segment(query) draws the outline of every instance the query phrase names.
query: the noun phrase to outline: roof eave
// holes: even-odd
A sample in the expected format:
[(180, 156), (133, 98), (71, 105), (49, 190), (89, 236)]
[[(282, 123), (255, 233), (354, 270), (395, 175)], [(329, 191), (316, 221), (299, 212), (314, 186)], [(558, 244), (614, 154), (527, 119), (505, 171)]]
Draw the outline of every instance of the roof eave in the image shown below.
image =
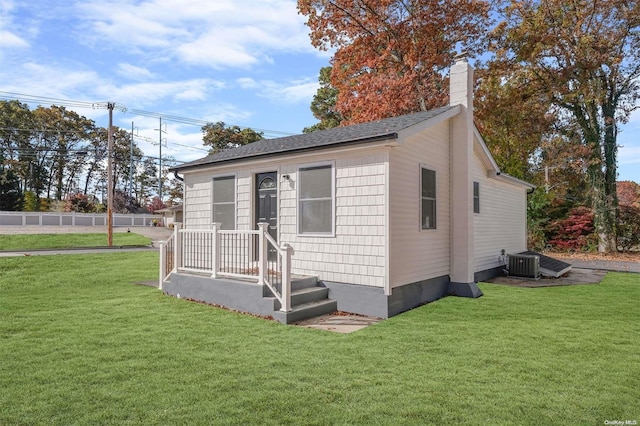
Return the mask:
[(277, 156), (307, 152), (326, 150), (338, 147), (348, 146), (372, 143), (391, 139), (395, 140), (398, 139), (398, 132), (393, 132), (386, 134), (378, 135), (374, 137), (331, 143), (323, 145), (290, 149), (286, 149), (233, 158), (219, 160), (189, 165), (172, 167), (168, 170), (180, 173), (187, 171), (191, 171), (203, 168), (211, 167), (223, 164), (227, 164), (235, 162), (250, 161), (255, 159), (259, 159)]
[(507, 174), (500, 172), (490, 172), (490, 177), (510, 184), (523, 187), (532, 190), (536, 189), (538, 187), (535, 185)]

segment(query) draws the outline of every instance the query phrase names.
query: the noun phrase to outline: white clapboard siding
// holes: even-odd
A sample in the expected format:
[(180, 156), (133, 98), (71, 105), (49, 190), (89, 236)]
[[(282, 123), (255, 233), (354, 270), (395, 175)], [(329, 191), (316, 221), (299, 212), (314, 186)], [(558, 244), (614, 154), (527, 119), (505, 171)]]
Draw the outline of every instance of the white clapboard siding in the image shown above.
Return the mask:
[[(211, 187), (213, 176), (236, 175), (236, 229), (255, 229), (254, 183), (255, 173), (278, 171), (278, 238), (280, 244), (289, 243), (294, 249), (292, 264), (293, 273), (318, 276), (322, 280), (379, 287), (384, 286), (386, 272), (385, 267), (385, 167), (388, 148), (370, 148), (310, 154), (282, 156), (277, 159), (255, 163), (237, 163), (203, 172), (185, 174), (186, 193), (185, 210), (186, 221), (191, 228), (209, 228), (211, 223)], [(297, 196), (298, 168), (303, 165), (331, 162), (335, 168), (335, 236), (306, 236), (297, 234)], [(289, 180), (284, 179), (282, 175), (289, 175)]]
[(185, 174), (184, 224), (184, 226), (192, 228), (209, 229), (212, 222), (211, 213), (212, 178), (210, 174), (202, 172), (198, 173)]
[(526, 188), (510, 184), (488, 176), (485, 168), (475, 154), (474, 156), (474, 181), (480, 182), (480, 214), (474, 214), (475, 251), (475, 272), (481, 271), (501, 266), (500, 260), (501, 250), (504, 249), (507, 253), (518, 253), (526, 250)]
[[(280, 214), (279, 219), (281, 241), (287, 241), (295, 248), (292, 264), (293, 273), (317, 275), (321, 280), (378, 287), (383, 287), (385, 280), (385, 212), (384, 203), (386, 148), (371, 150), (329, 154), (292, 161), (281, 162), (281, 173), (290, 175), (290, 182), (281, 184), (280, 188)], [(298, 167), (325, 161), (333, 162), (335, 169), (335, 236), (313, 236), (297, 235), (297, 202), (295, 185), (298, 180)]]
[[(410, 137), (399, 146), (391, 148), (390, 161), (390, 279), (391, 288), (427, 279), (450, 274), (450, 235), (449, 230), (450, 216), (449, 207), (450, 203), (449, 194), (449, 122), (444, 122)], [(436, 174), (437, 229), (431, 230), (422, 230), (420, 224), (420, 205), (421, 201), (420, 186), (420, 171), (421, 165), (433, 170)]]

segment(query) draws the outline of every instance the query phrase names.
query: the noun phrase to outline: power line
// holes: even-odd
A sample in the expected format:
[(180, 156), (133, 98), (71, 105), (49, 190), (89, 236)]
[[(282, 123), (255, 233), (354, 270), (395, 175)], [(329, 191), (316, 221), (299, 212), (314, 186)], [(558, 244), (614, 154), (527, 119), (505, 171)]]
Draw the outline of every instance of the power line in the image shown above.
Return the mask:
[(54, 105), (68, 106), (82, 108), (92, 108), (93, 102), (70, 100), (55, 98), (38, 96), (11, 92), (0, 91), (0, 99), (7, 100), (16, 100), (28, 103), (48, 103)]
[[(79, 130), (66, 130), (44, 129), (30, 129), (24, 128), (4, 127), (0, 127), (0, 131), (16, 131), (21, 132), (44, 133), (69, 134), (85, 134), (87, 133)], [(209, 149), (186, 145), (176, 142), (171, 142), (172, 145), (174, 145), (194, 150), (206, 152), (209, 153)], [(150, 138), (139, 135), (133, 135), (133, 138), (149, 143), (155, 144), (156, 142)], [(106, 129), (98, 128), (98, 132), (102, 131), (106, 131)]]
[[(9, 149), (12, 151), (29, 155), (41, 153), (50, 154), (48, 153), (56, 154), (61, 152), (66, 153), (71, 155), (76, 154), (83, 153), (83, 156), (88, 156), (92, 149), (86, 149), (92, 147), (76, 148), (56, 148), (38, 147), (34, 148), (26, 147), (16, 147)], [(185, 163), (188, 161), (179, 160), (169, 157), (162, 157), (163, 162)], [(151, 159), (158, 160), (159, 156), (154, 156), (141, 154), (136, 156), (142, 159)], [(115, 157), (119, 159), (124, 159), (116, 153)], [(3, 150), (10, 150), (7, 148), (0, 148)], [(141, 162), (141, 159), (136, 161)], [(106, 158), (106, 152), (104, 155)]]
[[(9, 131), (29, 132), (36, 133), (54, 133), (58, 134), (62, 133), (67, 134), (86, 134), (89, 133), (84, 131), (78, 130), (68, 130), (46, 129), (29, 129), (25, 128), (5, 127), (0, 127), (0, 130)], [(97, 132), (99, 133), (102, 131), (106, 132), (106, 129), (102, 128), (96, 128)]]
[[(71, 100), (38, 96), (11, 92), (0, 91), (0, 100), (14, 100), (23, 101), (27, 103), (47, 103), (64, 106), (83, 108), (95, 109), (97, 104), (104, 104), (104, 102), (95, 102)], [(130, 112), (131, 114), (155, 118), (161, 118), (166, 121), (202, 127), (208, 124), (215, 124), (211, 121), (203, 120), (162, 113), (148, 111), (137, 109), (126, 109), (122, 104), (116, 104), (120, 107), (125, 109), (125, 112)], [(286, 136), (294, 135), (294, 133), (274, 130), (262, 129), (240, 126), (236, 126), (242, 129), (250, 129), (260, 133), (269, 135)]]

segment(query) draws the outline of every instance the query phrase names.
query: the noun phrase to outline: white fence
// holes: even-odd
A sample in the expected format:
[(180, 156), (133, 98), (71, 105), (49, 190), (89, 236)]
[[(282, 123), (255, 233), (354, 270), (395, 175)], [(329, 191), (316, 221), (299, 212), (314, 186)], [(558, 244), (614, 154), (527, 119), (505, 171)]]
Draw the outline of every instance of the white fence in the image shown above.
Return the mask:
[[(0, 226), (24, 226), (28, 225), (43, 226), (107, 226), (107, 217), (106, 213), (45, 212), (0, 212)], [(158, 215), (144, 214), (114, 214), (112, 215), (113, 221), (113, 226), (127, 226), (131, 227), (142, 226), (149, 226), (154, 219), (161, 221), (162, 217)]]

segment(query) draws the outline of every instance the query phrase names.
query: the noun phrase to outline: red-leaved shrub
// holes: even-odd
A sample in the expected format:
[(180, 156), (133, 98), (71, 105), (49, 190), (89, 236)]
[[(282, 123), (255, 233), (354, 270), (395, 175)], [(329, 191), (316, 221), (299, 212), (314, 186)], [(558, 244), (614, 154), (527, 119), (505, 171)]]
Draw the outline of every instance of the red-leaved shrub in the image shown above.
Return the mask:
[(581, 206), (570, 209), (568, 217), (551, 222), (548, 229), (551, 237), (548, 242), (552, 247), (563, 250), (578, 250), (582, 251), (587, 250), (597, 244), (597, 237), (594, 233), (594, 217), (593, 212), (589, 208)]

